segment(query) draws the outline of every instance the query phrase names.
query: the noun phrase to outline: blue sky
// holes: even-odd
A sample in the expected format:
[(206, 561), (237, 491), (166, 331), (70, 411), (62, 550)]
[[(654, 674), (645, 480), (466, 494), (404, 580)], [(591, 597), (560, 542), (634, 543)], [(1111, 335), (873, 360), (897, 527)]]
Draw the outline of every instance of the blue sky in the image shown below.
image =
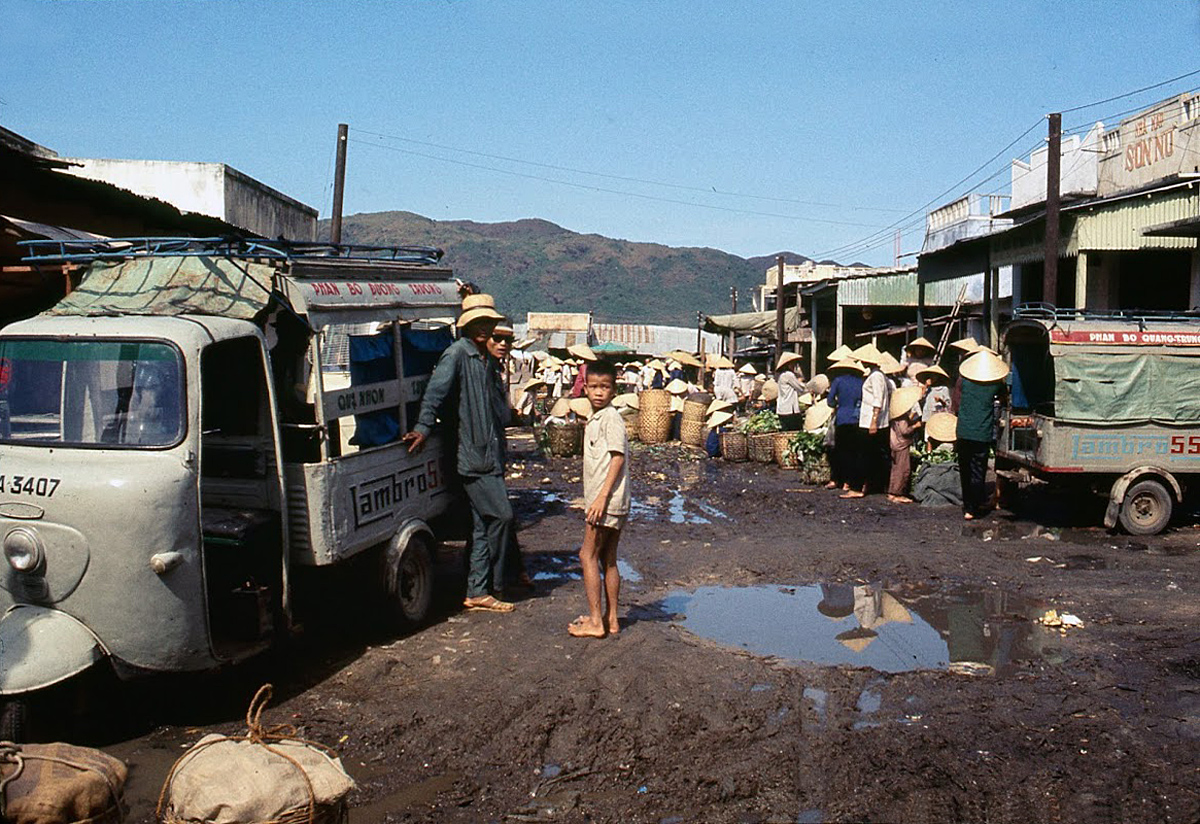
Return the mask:
[[(540, 216), (574, 230), (675, 246), (709, 246), (748, 256), (788, 249), (811, 255), (839, 250), (838, 259), (891, 263), (891, 232), (872, 248), (859, 241), (895, 221), (914, 225), (902, 243), (906, 252), (920, 248), (921, 220), (907, 215), (935, 198), (1054, 110), (1083, 105), (1200, 69), (1200, 5), (1193, 0), (1009, 0), (1005, 2), (711, 2), (707, 0), (423, 0), (294, 2), (290, 0), (0, 0), (0, 124), (66, 155), (225, 162), (329, 214), (336, 124), (351, 124), (345, 213), (406, 209), (438, 219), (506, 220)], [(1067, 129), (1200, 86), (1200, 74), (1162, 88), (1063, 116)], [(973, 180), (984, 179), (1045, 137), (1041, 124)], [(1007, 171), (981, 187), (990, 193), (1005, 189)]]

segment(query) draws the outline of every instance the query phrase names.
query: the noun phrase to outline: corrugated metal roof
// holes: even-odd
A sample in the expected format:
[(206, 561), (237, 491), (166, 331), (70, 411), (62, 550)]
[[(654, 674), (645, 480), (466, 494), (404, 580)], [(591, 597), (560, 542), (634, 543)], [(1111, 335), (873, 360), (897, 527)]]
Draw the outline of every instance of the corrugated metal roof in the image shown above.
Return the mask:
[[(918, 276), (916, 271), (899, 274), (842, 281), (838, 285), (838, 303), (843, 306), (896, 306), (915, 307), (918, 303)], [(957, 300), (963, 286), (968, 287), (965, 298), (968, 303), (980, 303), (983, 296), (983, 274), (971, 275), (926, 283), (925, 306), (953, 306)], [(999, 298), (1011, 297), (1011, 272), (1001, 272)]]
[(1196, 249), (1197, 241), (1193, 238), (1164, 236), (1159, 237), (1142, 235), (1142, 228), (1195, 217), (1200, 213), (1200, 194), (1196, 187), (1187, 187), (1154, 195), (1126, 199), (1110, 204), (1096, 206), (1079, 212), (1075, 231), (1068, 242), (1067, 255), (1076, 255), (1081, 250), (1115, 250), (1128, 251), (1151, 248), (1166, 249)]

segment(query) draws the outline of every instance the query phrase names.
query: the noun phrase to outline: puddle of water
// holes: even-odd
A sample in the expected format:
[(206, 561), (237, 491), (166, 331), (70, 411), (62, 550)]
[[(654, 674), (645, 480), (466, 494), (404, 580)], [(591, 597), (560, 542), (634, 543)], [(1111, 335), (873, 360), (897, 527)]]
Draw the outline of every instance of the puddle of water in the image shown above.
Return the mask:
[(532, 577), (532, 581), (551, 581), (574, 580), (581, 580), (581, 573), (570, 571), (541, 571), (535, 573)]
[(617, 558), (617, 568), (622, 580), (626, 582), (638, 582), (642, 581), (642, 577), (632, 565), (623, 559)]
[(635, 520), (653, 521), (665, 518), (672, 524), (698, 525), (711, 524), (714, 519), (729, 519), (727, 514), (703, 501), (685, 496), (681, 490), (672, 490), (672, 496), (666, 503), (664, 516), (662, 499), (652, 495), (645, 499), (635, 499), (631, 502), (630, 517)]
[(797, 820), (797, 824), (823, 824), (825, 820), (823, 812), (819, 809), (815, 808), (800, 810)]
[[(758, 654), (823, 665), (852, 665), (890, 672), (951, 668), (985, 672), (1004, 672), (1020, 661), (1039, 659), (1060, 662), (1059, 637), (1030, 621), (1042, 612), (1039, 604), (994, 588), (962, 587), (943, 589), (907, 586), (826, 584), (794, 587), (701, 587), (692, 592), (674, 592), (660, 603), (662, 610), (693, 634)], [(957, 666), (965, 662), (985, 665), (974, 670)], [(820, 692), (804, 693), (814, 699)]]
[(675, 491), (668, 505), (668, 516), (671, 523), (676, 524), (710, 524), (711, 520), (701, 515), (689, 514), (686, 509), (687, 498), (680, 491)]

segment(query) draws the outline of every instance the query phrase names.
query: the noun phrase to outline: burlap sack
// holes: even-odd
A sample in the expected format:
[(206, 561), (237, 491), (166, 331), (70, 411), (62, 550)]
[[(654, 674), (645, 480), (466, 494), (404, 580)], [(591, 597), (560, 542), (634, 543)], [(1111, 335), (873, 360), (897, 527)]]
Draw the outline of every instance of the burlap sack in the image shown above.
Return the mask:
[(284, 824), (345, 819), (345, 798), (355, 785), (337, 757), (319, 744), (295, 739), (292, 729), (262, 727), (260, 715), (270, 697), (270, 685), (265, 685), (253, 699), (247, 717), (247, 735), (235, 737), (206, 735), (175, 763), (159, 797), (158, 819), (169, 824)]
[(85, 822), (89, 824), (116, 824), (123, 820), (125, 812), (122, 794), (127, 775), (126, 764), (98, 750), (63, 743), (15, 745), (0, 741), (0, 818), (7, 824), (66, 824)]

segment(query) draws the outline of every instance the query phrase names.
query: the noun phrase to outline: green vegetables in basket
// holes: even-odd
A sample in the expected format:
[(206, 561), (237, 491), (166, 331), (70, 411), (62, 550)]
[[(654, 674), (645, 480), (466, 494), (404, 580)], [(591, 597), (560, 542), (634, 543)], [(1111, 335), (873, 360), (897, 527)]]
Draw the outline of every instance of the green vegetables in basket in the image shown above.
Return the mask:
[(789, 443), (789, 451), (792, 457), (801, 465), (820, 460), (826, 451), (824, 435), (810, 432), (798, 431), (792, 437)]
[(781, 431), (781, 426), (778, 415), (774, 412), (769, 410), (763, 410), (751, 416), (741, 427), (741, 433), (748, 435), (769, 433)]

